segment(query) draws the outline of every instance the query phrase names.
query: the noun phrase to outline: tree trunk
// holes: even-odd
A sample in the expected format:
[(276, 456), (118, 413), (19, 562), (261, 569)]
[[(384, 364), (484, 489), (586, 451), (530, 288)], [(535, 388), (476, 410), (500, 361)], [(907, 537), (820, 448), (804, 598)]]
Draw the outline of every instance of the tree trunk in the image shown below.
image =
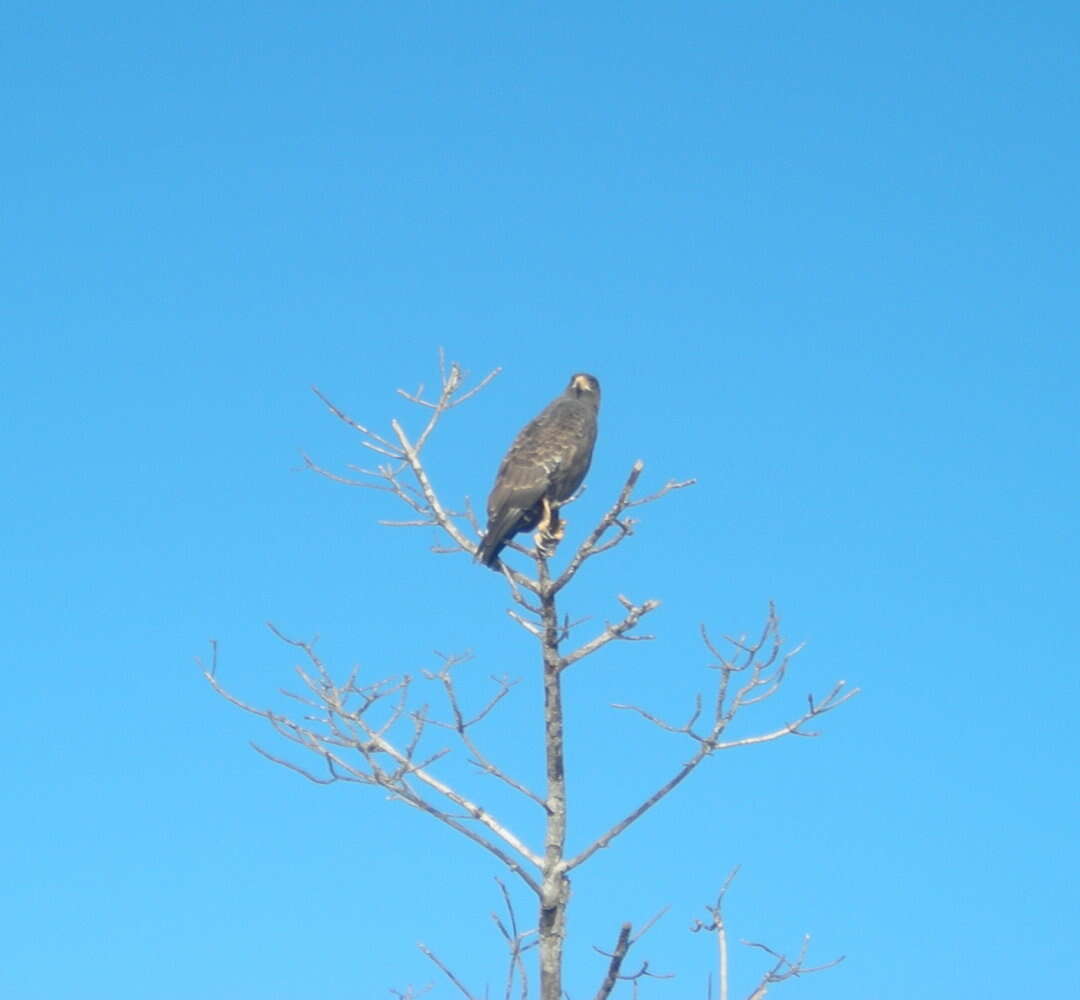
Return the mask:
[(563, 1000), (562, 977), (563, 951), (566, 928), (566, 911), (570, 895), (570, 883), (565, 871), (566, 791), (564, 764), (564, 744), (558, 621), (546, 560), (540, 558), (539, 577), (543, 630), (544, 711), (547, 784), (547, 822), (539, 926), (540, 1000)]

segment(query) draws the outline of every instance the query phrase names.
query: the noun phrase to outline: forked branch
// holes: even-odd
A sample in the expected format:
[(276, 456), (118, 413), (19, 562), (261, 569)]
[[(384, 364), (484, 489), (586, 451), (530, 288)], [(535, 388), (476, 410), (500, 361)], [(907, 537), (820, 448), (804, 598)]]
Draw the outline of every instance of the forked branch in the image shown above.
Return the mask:
[(807, 709), (796, 717), (758, 734), (727, 740), (722, 738), (729, 725), (742, 710), (768, 699), (779, 691), (792, 660), (803, 647), (799, 646), (786, 652), (775, 607), (771, 603), (767, 619), (758, 640), (727, 638), (734, 651), (722, 656), (703, 631), (706, 645), (718, 661), (710, 666), (719, 673), (712, 718), (702, 728), (702, 698), (698, 696), (689, 719), (685, 724), (675, 725), (637, 706), (615, 703), (614, 708), (634, 712), (664, 731), (685, 736), (696, 744), (695, 752), (668, 780), (619, 821), (568, 862), (568, 869), (573, 869), (610, 843), (683, 782), (705, 759), (718, 751), (776, 740), (788, 735), (816, 736), (803, 728), (807, 723), (836, 708), (857, 694), (859, 689), (844, 690), (845, 682), (840, 680), (822, 700), (809, 695)]
[(314, 386), (312, 391), (336, 417), (361, 435), (361, 446), (388, 460), (375, 468), (351, 467), (361, 478), (345, 477), (327, 470), (304, 454), (304, 461), (308, 468), (336, 482), (389, 492), (407, 506), (416, 516), (405, 521), (387, 522), (399, 526), (433, 526), (441, 528), (455, 542), (455, 548), (474, 553), (475, 545), (458, 526), (454, 519), (458, 516), (443, 505), (429, 479), (421, 459), (423, 449), (446, 413), (472, 398), (496, 377), (502, 369), (495, 369), (470, 388), (466, 388), (466, 373), (456, 361), (448, 363), (440, 350), (440, 385), (435, 399), (425, 399), (422, 385), (413, 393), (398, 389), (399, 396), (427, 411), (427, 419), (415, 439), (411, 438), (399, 421), (391, 420), (391, 435), (380, 434), (351, 417)]
[(541, 868), (541, 858), (501, 820), (432, 771), (432, 765), (451, 752), (449, 748), (425, 749), (430, 741), (425, 739), (435, 728), (452, 729), (476, 759), (481, 770), (496, 777), (535, 800), (536, 796), (486, 760), (469, 732), (507, 693), (510, 684), (504, 680), (490, 702), (467, 719), (453, 683), (452, 667), (461, 658), (448, 658), (442, 671), (428, 674), (427, 679), (439, 682), (448, 698), (453, 721), (443, 722), (432, 718), (426, 705), (409, 711), (407, 699), (415, 681), (407, 676), (362, 685), (355, 670), (343, 684), (336, 684), (311, 642), (290, 639), (271, 627), (277, 637), (303, 651), (309, 667), (296, 669), (306, 693), (282, 692), (310, 709), (299, 721), (244, 701), (223, 687), (216, 675), (216, 645), (211, 666), (203, 672), (213, 689), (231, 704), (268, 722), (280, 736), (321, 758), (326, 771), (322, 775), (256, 746), (261, 755), (321, 785), (341, 781), (378, 786), (391, 793), (391, 797), (432, 816), (484, 848), (539, 894), (539, 883), (534, 874)]
[(649, 962), (644, 960), (636, 972), (628, 973), (624, 971), (623, 966), (630, 950), (668, 910), (667, 906), (646, 922), (635, 934), (631, 922), (624, 923), (620, 928), (614, 949), (610, 953), (595, 946), (593, 950), (610, 960), (603, 980), (593, 1000), (607, 1000), (619, 981), (634, 983), (637, 997), (636, 985), (638, 981), (645, 978), (666, 979), (674, 978), (673, 974), (662, 974), (651, 971)]
[[(632, 494), (646, 465), (639, 459), (634, 464), (615, 502), (581, 544), (567, 566), (552, 585), (552, 592), (557, 593), (574, 577), (581, 566), (587, 559), (613, 548), (634, 532), (635, 520), (622, 516), (626, 510), (654, 502), (673, 491), (694, 485), (697, 480), (691, 479), (681, 481), (671, 480), (659, 490), (648, 496), (635, 500)], [(617, 533), (606, 541), (602, 539), (613, 527)]]
[[(827, 970), (834, 967), (844, 961), (844, 955), (818, 966), (807, 966), (805, 962), (810, 942), (810, 934), (805, 934), (798, 955), (793, 960), (763, 944), (743, 940), (741, 944), (766, 952), (777, 961), (765, 971), (746, 1000), (764, 1000), (769, 986), (786, 980)], [(737, 865), (729, 874), (722, 887), (714, 904), (705, 906), (710, 917), (708, 921), (695, 920), (690, 929), (694, 933), (704, 932), (715, 934), (717, 942), (719, 975), (719, 987), (718, 1000), (729, 1000), (729, 961), (728, 936), (723, 909), (725, 897), (739, 870)]]

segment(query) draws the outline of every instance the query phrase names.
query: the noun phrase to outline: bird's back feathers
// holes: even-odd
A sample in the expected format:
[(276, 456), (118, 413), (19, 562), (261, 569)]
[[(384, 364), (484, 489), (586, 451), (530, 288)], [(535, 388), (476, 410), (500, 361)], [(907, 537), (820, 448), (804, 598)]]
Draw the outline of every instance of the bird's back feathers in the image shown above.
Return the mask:
[(544, 500), (555, 506), (568, 500), (581, 485), (590, 465), (597, 432), (599, 385), (593, 376), (580, 374), (574, 376), (566, 390), (520, 431), (501, 463), (487, 504), (488, 520), (487, 530), (477, 552), (477, 560), (493, 567), (499, 553), (514, 534), (532, 529), (539, 523)]

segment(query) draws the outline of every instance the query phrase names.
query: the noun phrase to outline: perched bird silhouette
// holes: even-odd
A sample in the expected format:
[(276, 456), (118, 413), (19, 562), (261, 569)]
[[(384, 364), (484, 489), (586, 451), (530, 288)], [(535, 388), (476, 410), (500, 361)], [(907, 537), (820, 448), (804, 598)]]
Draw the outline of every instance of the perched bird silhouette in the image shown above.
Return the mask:
[(558, 508), (580, 488), (589, 468), (596, 439), (600, 389), (598, 380), (590, 374), (579, 373), (572, 376), (566, 390), (520, 431), (501, 463), (487, 504), (488, 520), (486, 532), (477, 550), (476, 560), (495, 569), (501, 550), (515, 534), (533, 529), (555, 540), (562, 538)]

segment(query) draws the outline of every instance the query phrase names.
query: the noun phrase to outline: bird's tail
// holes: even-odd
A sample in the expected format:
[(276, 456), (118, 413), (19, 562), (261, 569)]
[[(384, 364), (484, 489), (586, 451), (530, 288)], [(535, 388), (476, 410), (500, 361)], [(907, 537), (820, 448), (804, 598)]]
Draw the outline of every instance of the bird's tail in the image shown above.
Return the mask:
[(520, 508), (511, 508), (504, 511), (494, 520), (489, 521), (485, 535), (478, 547), (476, 557), (477, 561), (493, 569), (497, 569), (497, 561), (500, 553), (507, 543), (517, 530), (521, 530), (522, 512)]
[(484, 565), (494, 569), (500, 553), (506, 541), (493, 531), (489, 530), (479, 544), (475, 557), (477, 561)]

